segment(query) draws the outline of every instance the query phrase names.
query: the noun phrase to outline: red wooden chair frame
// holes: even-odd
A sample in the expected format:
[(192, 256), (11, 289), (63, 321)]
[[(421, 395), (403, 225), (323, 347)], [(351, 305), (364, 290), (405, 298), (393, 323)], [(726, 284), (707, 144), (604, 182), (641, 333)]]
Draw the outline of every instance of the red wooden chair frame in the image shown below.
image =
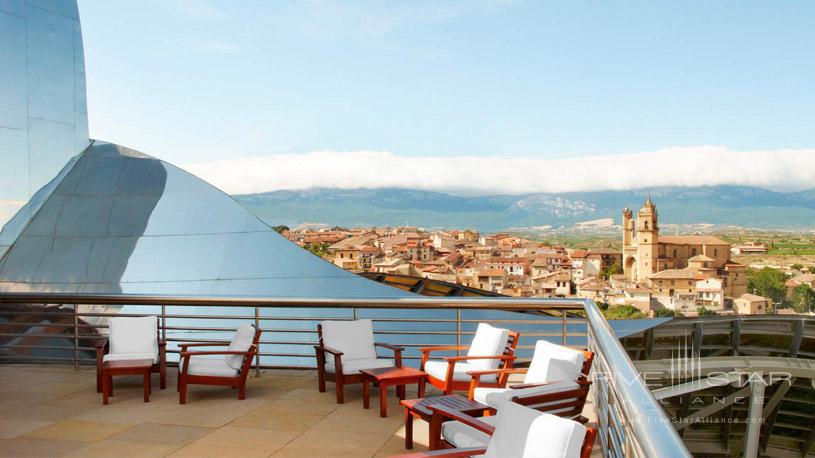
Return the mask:
[[(435, 424), (440, 425), (444, 419), (459, 421), (488, 435), (492, 436), (496, 428), (476, 418), (440, 405), (432, 405), (428, 407), (433, 411), (434, 418), (431, 422), (431, 425)], [(475, 447), (477, 448), (448, 449), (413, 453), (400, 455), (394, 458), (417, 458), (444, 457), (448, 458), (472, 456), (486, 454), (486, 448)], [(587, 427), (580, 455), (581, 458), (590, 458), (593, 446), (597, 433), (596, 429), (591, 427)], [(442, 440), (441, 447), (453, 447), (448, 442)]]
[[(258, 353), (260, 335), (262, 331), (256, 327), (253, 341), (248, 351), (188, 351), (188, 347), (204, 347), (227, 346), (231, 344), (228, 342), (188, 343), (180, 345), (180, 357), (184, 364), (179, 364), (177, 388), (179, 395), (179, 404), (186, 404), (187, 385), (191, 384), (234, 387), (238, 389), (238, 400), (244, 400), (246, 383), (251, 367), (252, 361)], [(191, 356), (207, 356), (210, 355), (243, 355), (244, 359), (238, 374), (235, 377), (195, 375), (187, 373)]]
[[(318, 324), (317, 329), (319, 344), (314, 346), (317, 360), (318, 386), (320, 392), (326, 392), (326, 381), (335, 382), (337, 403), (341, 404), (344, 403), (344, 389), (345, 385), (357, 383), (362, 383), (362, 377), (360, 373), (352, 374), (346, 374), (343, 372), (342, 359), (343, 352), (324, 345), (322, 331), (322, 325)], [(375, 342), (373, 346), (388, 349), (394, 352), (394, 362), (397, 368), (403, 367), (402, 358), (403, 347), (388, 344), (379, 342)], [(326, 372), (326, 353), (331, 354), (334, 359), (335, 373)]]
[[(160, 389), (166, 389), (166, 342), (160, 339), (157, 328), (157, 339), (159, 354), (159, 361), (153, 364), (150, 373), (158, 373), (160, 377)], [(108, 353), (110, 349), (109, 338), (106, 337), (96, 342), (96, 364), (97, 390), (98, 394), (102, 392), (102, 368), (104, 355)]]
[[(495, 374), (506, 377), (505, 384), (499, 388), (505, 387), (506, 381), (511, 374), (526, 374), (529, 368), (509, 368), (507, 369), (502, 369), (479, 371), (470, 371), (468, 373), (472, 378), (469, 384), (468, 390), (468, 396), (470, 400), (474, 399), (474, 394), (475, 388), (484, 387), (494, 387), (494, 384), (482, 383), (480, 380), (481, 376)], [(577, 382), (582, 383), (587, 382), (595, 354), (587, 350), (583, 350), (584, 359)], [(516, 389), (529, 388), (544, 385), (548, 383), (532, 383), (528, 384), (519, 384), (511, 385), (509, 389)]]
[[(471, 382), (454, 380), (455, 365), (459, 361), (486, 359), (497, 359), (503, 362), (502, 370), (511, 369), (516, 358), (514, 354), (519, 341), (520, 333), (515, 331), (509, 331), (508, 336), (508, 342), (502, 355), (498, 356), (456, 356), (444, 357), (444, 360), (448, 363), (446, 375), (444, 380), (439, 379), (429, 374), (427, 376), (427, 382), (441, 390), (446, 394), (450, 394), (454, 391), (465, 391), (469, 390)], [(454, 351), (469, 350), (470, 347), (466, 345), (452, 346), (424, 347), (419, 349), (422, 353), (421, 370), (425, 370), (425, 363), (429, 360), (431, 352), (440, 351)], [(498, 376), (495, 383), (482, 383), (478, 386), (487, 387), (494, 387), (503, 388), (507, 381), (509, 374), (504, 374), (497, 371)], [(492, 373), (492, 371), (483, 371), (487, 373)]]

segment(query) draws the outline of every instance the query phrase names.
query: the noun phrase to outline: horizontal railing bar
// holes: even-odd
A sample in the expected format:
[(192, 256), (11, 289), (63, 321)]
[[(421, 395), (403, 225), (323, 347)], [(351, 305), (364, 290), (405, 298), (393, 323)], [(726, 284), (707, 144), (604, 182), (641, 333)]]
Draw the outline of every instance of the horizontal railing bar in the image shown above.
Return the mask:
[(220, 296), (184, 296), (172, 295), (166, 296), (119, 294), (61, 293), (36, 292), (14, 293), (2, 292), (0, 296), (0, 302), (41, 304), (46, 303), (103, 305), (183, 305), (233, 307), (268, 307), (315, 308), (382, 308), (391, 309), (406, 308), (465, 309), (469, 308), (525, 311), (538, 309), (545, 310), (583, 310), (583, 300), (555, 298), (476, 297), (432, 297), (376, 298), (279, 298)]

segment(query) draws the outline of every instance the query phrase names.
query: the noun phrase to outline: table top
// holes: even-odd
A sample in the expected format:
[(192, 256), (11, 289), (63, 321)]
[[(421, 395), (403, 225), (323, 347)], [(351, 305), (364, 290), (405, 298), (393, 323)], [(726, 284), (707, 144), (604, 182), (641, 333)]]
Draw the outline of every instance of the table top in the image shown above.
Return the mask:
[(400, 402), (401, 405), (424, 416), (432, 416), (432, 411), (427, 407), (430, 405), (442, 405), (451, 409), (469, 414), (475, 414), (490, 408), (489, 406), (463, 396), (458, 394), (447, 395), (405, 400)]
[(385, 368), (361, 369), (360, 373), (379, 382), (395, 379), (406, 379), (415, 378), (417, 380), (426, 376), (425, 372), (411, 367), (404, 367), (400, 368), (394, 367), (383, 367)]
[(153, 364), (153, 359), (136, 359), (134, 360), (122, 360), (108, 361), (103, 363), (103, 368), (108, 369), (130, 369), (151, 368)]

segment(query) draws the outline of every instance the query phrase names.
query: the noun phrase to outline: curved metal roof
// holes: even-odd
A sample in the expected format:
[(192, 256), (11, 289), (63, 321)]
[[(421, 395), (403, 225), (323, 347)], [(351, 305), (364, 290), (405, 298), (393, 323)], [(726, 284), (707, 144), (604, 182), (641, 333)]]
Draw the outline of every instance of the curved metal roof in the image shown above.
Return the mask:
[(353, 297), (386, 298), (410, 296), (410, 293), (371, 281), (336, 267), (285, 239), (227, 195), (204, 181), (174, 166), (139, 152), (110, 143), (96, 141), (63, 169), (51, 185), (52, 190), (43, 200), (0, 261), (0, 292), (56, 292), (77, 293), (283, 297)]

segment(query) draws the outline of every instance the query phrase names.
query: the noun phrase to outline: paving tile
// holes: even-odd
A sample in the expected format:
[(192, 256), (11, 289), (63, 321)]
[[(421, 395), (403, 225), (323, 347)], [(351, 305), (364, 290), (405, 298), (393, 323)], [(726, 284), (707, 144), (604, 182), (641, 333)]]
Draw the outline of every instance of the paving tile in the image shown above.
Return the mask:
[(109, 437), (109, 440), (125, 442), (130, 442), (160, 444), (166, 444), (182, 446), (193, 442), (201, 438), (215, 430), (213, 428), (179, 425), (152, 423), (143, 423), (131, 427), (121, 432)]
[(0, 439), (10, 439), (47, 426), (53, 423), (49, 421), (28, 420), (20, 419), (11, 420), (2, 418), (0, 418)]
[(269, 413), (259, 412), (254, 412), (243, 416), (232, 422), (229, 426), (269, 429), (281, 431), (304, 432), (322, 420), (324, 416), (314, 415), (274, 415)]
[[(176, 451), (168, 456), (174, 458), (217, 458), (230, 457), (253, 458), (264, 458), (272, 455), (276, 450), (249, 449), (249, 448), (228, 447), (206, 444), (193, 443)], [(314, 457), (320, 455), (311, 455)]]
[(260, 412), (278, 414), (290, 414), (315, 415), (328, 415), (340, 406), (334, 402), (324, 402), (306, 401), (287, 399), (278, 399), (266, 403), (257, 408), (254, 412)]
[(228, 426), (217, 429), (195, 442), (198, 444), (209, 444), (221, 446), (260, 449), (266, 450), (273, 449), (278, 449), (297, 437), (299, 433), (294, 431), (280, 431), (265, 429)]
[(102, 458), (117, 457), (161, 458), (171, 453), (180, 447), (180, 445), (125, 442), (106, 439), (75, 451), (65, 456), (72, 457)]
[(0, 440), (0, 457), (13, 457), (17, 458), (30, 457), (57, 457), (64, 456), (76, 450), (87, 446), (88, 442), (31, 438), (22, 436), (12, 439), (4, 440)]
[(93, 442), (104, 439), (125, 429), (127, 429), (127, 425), (87, 421), (66, 420), (58, 422), (31, 432), (27, 433), (24, 437), (39, 439), (45, 439), (64, 440)]

